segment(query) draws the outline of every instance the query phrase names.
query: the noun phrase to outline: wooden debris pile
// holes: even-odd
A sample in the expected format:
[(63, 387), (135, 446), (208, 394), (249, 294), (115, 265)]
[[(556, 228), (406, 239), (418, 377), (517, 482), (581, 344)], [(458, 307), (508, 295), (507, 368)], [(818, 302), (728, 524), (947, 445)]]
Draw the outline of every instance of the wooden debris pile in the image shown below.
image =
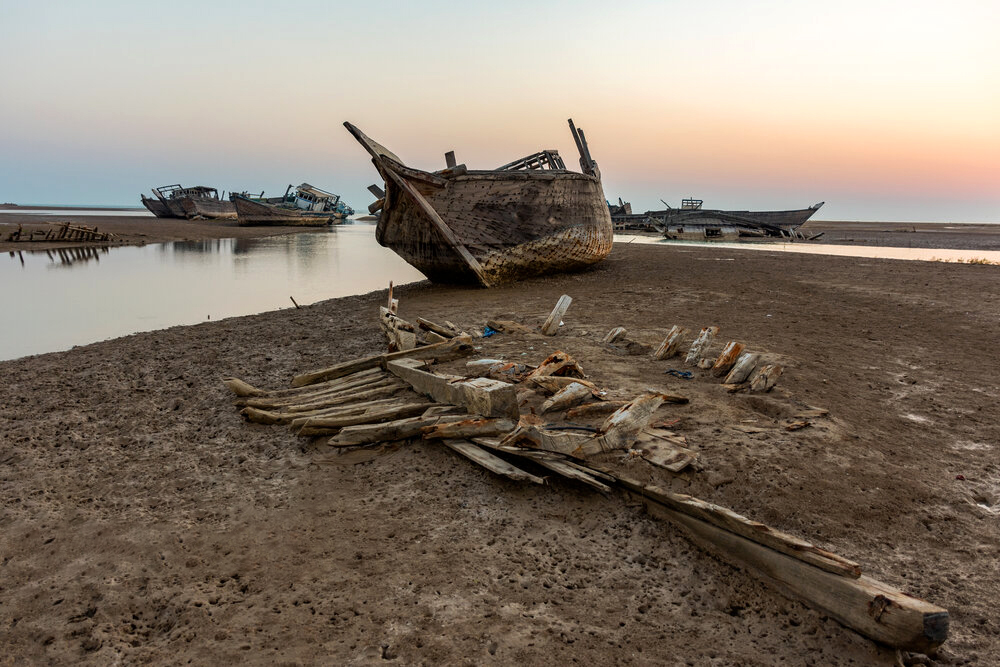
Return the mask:
[(10, 233), (5, 240), (9, 242), (64, 242), (68, 241), (91, 242), (114, 242), (118, 237), (114, 234), (106, 232), (100, 232), (96, 226), (92, 228), (81, 225), (74, 225), (68, 222), (47, 222), (47, 224), (55, 227), (47, 230), (35, 230), (25, 231), (22, 225), (18, 225), (17, 229)]
[[(487, 357), (466, 362), (464, 374), (436, 372), (431, 365), (473, 355), (475, 339), (451, 323), (438, 324), (418, 317), (415, 324), (400, 318), (390, 290), (389, 304), (381, 308), (379, 321), (389, 341), (390, 351), (296, 376), (290, 388), (265, 392), (233, 377), (225, 380), (248, 422), (285, 425), (304, 438), (324, 437), (326, 446), (347, 452), (415, 439), (438, 442), (500, 476), (543, 485), (551, 473), (580, 482), (603, 493), (622, 492), (643, 504), (649, 512), (682, 526), (695, 543), (878, 642), (901, 649), (931, 653), (947, 637), (949, 612), (866, 576), (857, 563), (714, 504), (638, 481), (606, 465), (617, 458), (640, 459), (669, 475), (697, 465), (698, 452), (656, 415), (661, 408), (687, 403), (689, 398), (657, 390), (641, 390), (626, 400), (608, 400), (609, 392), (588, 380), (581, 363), (562, 350), (550, 354), (537, 365)], [(704, 369), (736, 390), (766, 391), (773, 387), (781, 366), (760, 363), (762, 355), (748, 352), (742, 344), (730, 341), (717, 356), (706, 355), (718, 327), (705, 327), (687, 348), (685, 363)], [(680, 353), (685, 330), (675, 325), (653, 356), (665, 360)], [(543, 335), (555, 334), (571, 300), (565, 296), (541, 329)], [(513, 333), (532, 329), (510, 321), (489, 321), (485, 332)], [(606, 345), (621, 344), (627, 332), (618, 327), (602, 339)]]

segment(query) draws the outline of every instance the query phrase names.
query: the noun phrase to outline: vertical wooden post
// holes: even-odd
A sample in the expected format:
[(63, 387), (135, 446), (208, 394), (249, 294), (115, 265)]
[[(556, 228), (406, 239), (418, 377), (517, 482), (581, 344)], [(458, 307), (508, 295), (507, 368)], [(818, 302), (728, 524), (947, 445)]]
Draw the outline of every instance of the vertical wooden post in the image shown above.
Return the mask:
[(572, 301), (571, 297), (567, 295), (562, 295), (554, 308), (541, 328), (541, 332), (545, 335), (549, 336), (556, 335), (562, 318), (568, 309)]

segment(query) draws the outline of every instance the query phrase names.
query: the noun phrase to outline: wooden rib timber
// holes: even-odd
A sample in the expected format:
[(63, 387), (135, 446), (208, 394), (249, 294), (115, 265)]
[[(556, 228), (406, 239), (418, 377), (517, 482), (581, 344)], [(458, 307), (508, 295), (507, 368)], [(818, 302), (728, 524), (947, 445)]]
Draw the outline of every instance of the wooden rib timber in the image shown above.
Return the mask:
[(533, 275), (578, 269), (603, 259), (611, 251), (613, 231), (596, 164), (592, 173), (578, 173), (560, 169), (470, 170), (461, 165), (433, 174), (405, 166), (400, 159), (348, 122), (344, 125), (368, 151), (385, 183), (385, 194), (375, 237), (434, 282), (494, 285)]

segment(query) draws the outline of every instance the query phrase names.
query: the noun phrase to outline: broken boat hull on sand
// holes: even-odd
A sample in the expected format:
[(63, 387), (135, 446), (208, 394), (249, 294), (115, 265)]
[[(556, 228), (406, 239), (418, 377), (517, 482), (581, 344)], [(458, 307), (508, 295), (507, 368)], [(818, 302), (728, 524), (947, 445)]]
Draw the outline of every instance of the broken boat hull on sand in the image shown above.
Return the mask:
[[(382, 210), (376, 230), (376, 241), (392, 250), (434, 282), (476, 284), (487, 287), (535, 275), (579, 269), (604, 259), (612, 248), (613, 231), (596, 164), (590, 158), (583, 138), (570, 123), (583, 156), (581, 163), (587, 173), (574, 173), (561, 168), (518, 168), (532, 162), (528, 159), (497, 170), (468, 170), (462, 164), (434, 173), (408, 168), (396, 156), (348, 122), (345, 126), (372, 156), (373, 162), (385, 182), (385, 194), (378, 204)], [(549, 166), (563, 166), (553, 150), (545, 153), (558, 159)]]

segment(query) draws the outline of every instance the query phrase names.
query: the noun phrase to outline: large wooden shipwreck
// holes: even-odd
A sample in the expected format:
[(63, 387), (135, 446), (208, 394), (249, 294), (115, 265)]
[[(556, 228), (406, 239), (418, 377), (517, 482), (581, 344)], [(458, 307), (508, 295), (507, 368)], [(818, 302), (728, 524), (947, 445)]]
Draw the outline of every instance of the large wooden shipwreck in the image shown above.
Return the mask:
[(141, 200), (144, 206), (158, 218), (204, 219), (224, 219), (236, 217), (236, 210), (232, 202), (220, 196), (216, 188), (205, 186), (182, 187), (179, 183), (153, 189), (154, 198), (141, 195)]
[(350, 123), (344, 125), (371, 155), (373, 162), (386, 186), (369, 188), (379, 199), (368, 209), (373, 213), (380, 210), (375, 237), (434, 282), (476, 284), (487, 287), (534, 275), (578, 269), (599, 261), (611, 252), (613, 231), (597, 165), (591, 158), (582, 130), (578, 130), (570, 119), (569, 124), (580, 155), (581, 173), (568, 171), (556, 150), (542, 151), (492, 170), (472, 170), (456, 164), (453, 152), (446, 154), (447, 168), (433, 173), (408, 167), (398, 157)]

